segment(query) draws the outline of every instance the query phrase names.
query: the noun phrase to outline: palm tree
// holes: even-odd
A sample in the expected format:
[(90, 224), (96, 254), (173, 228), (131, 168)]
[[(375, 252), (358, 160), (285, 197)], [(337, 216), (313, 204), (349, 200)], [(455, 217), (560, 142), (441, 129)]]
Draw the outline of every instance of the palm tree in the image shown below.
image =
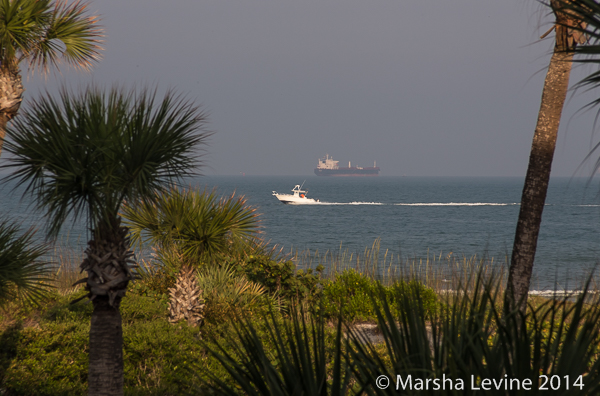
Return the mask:
[[(600, 3), (596, 0), (578, 0), (564, 5), (571, 13), (578, 14), (583, 22), (583, 26), (576, 30), (580, 33), (588, 37), (588, 41), (583, 45), (579, 45), (573, 49), (576, 55), (581, 55), (575, 61), (579, 63), (592, 64), (600, 64)], [(592, 89), (600, 87), (600, 70), (592, 73), (577, 83), (574, 88), (578, 89), (583, 88)], [(600, 98), (589, 103), (586, 107), (600, 106)], [(600, 142), (591, 151), (586, 158), (587, 161), (600, 147)], [(594, 174), (600, 167), (600, 158), (595, 163)]]
[(259, 220), (255, 208), (249, 205), (244, 197), (231, 196), (218, 198), (215, 191), (183, 190), (173, 188), (167, 192), (161, 192), (151, 199), (146, 199), (123, 206), (123, 217), (132, 234), (132, 242), (153, 244), (164, 250), (173, 248), (180, 252), (186, 262), (196, 265), (201, 261), (210, 262), (216, 255), (228, 253), (233, 246), (252, 240), (258, 231)]
[(169, 92), (160, 103), (155, 103), (156, 92), (145, 90), (138, 92), (114, 88), (106, 92), (92, 86), (78, 96), (62, 89), (59, 100), (55, 100), (48, 94), (33, 102), (28, 110), (8, 129), (5, 148), (11, 155), (4, 167), (13, 170), (8, 179), (13, 179), (26, 186), (26, 193), (34, 198), (37, 208), (44, 211), (50, 237), (56, 237), (65, 221), (84, 217), (92, 234), (80, 269), (88, 274), (83, 281), (94, 307), (91, 319), (88, 384), (90, 395), (123, 395), (123, 365), (121, 316), (119, 310), (120, 302), (132, 277), (133, 254), (130, 250), (127, 227), (121, 226), (119, 212), (124, 201), (155, 197), (155, 193), (185, 176), (192, 175), (194, 167), (199, 164), (197, 148), (210, 134), (204, 130), (206, 116), (186, 99)]
[[(252, 246), (253, 239), (258, 230), (258, 216), (255, 208), (249, 206), (244, 198), (234, 196), (217, 198), (215, 191), (183, 190), (173, 188), (167, 192), (159, 192), (153, 200), (147, 199), (125, 205), (122, 214), (126, 224), (131, 230), (132, 242), (149, 243), (156, 246), (160, 264), (168, 268), (171, 274), (176, 274), (176, 282), (173, 288), (169, 289), (170, 299), (169, 309), (171, 322), (187, 317), (189, 323), (200, 323), (204, 307), (201, 290), (196, 278), (197, 274), (196, 269), (203, 263), (215, 262), (220, 257), (231, 255), (235, 248)], [(260, 250), (262, 244), (254, 245)]]
[(577, 44), (585, 41), (585, 36), (582, 32), (586, 24), (577, 13), (565, 8), (571, 0), (550, 0), (549, 4), (557, 20), (552, 30), (555, 30), (555, 46), (549, 65), (544, 85), (538, 119), (534, 135), (521, 203), (512, 254), (505, 300), (505, 307), (508, 312), (517, 307), (524, 313), (526, 308), (526, 299), (530, 284), (538, 237), (549, 180), (561, 115), (568, 88), (574, 50)]
[(98, 16), (86, 16), (87, 3), (76, 1), (69, 6), (64, 0), (51, 1), (47, 0), (0, 0), (0, 153), (5, 134), (7, 123), (17, 115), (21, 103), (24, 90), (21, 80), (20, 63), (27, 59), (31, 71), (37, 70), (46, 73), (50, 67), (57, 67), (60, 60), (76, 68), (89, 69), (93, 61), (99, 60), (101, 29), (97, 24)]
[(1, 219), (0, 224), (0, 306), (9, 301), (19, 298), (26, 301), (37, 302), (45, 293), (44, 281), (50, 281), (48, 264), (41, 259), (47, 251), (47, 245), (33, 242), (34, 230), (30, 229), (21, 234), (18, 224), (7, 219)]

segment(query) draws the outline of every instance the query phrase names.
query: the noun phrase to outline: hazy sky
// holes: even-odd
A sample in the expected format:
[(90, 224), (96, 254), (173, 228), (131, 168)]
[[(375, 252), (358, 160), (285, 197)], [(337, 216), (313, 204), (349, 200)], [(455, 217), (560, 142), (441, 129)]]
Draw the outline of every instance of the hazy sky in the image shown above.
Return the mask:
[[(90, 10), (100, 15), (106, 32), (104, 57), (89, 74), (66, 70), (61, 76), (29, 77), (25, 82), (27, 98), (35, 97), (46, 87), (52, 91), (64, 80), (77, 87), (92, 81), (99, 84), (155, 85), (160, 89), (174, 88), (197, 101), (210, 113), (210, 129), (215, 131), (206, 158), (205, 175), (311, 175), (318, 159), (327, 153), (343, 163), (370, 166), (376, 160), (383, 176), (524, 176), (538, 111), (545, 72), (553, 44), (553, 34), (541, 42), (538, 37), (551, 26), (549, 12), (534, 0), (205, 0), (91, 0)], [(593, 132), (594, 113), (574, 114), (600, 92), (574, 94), (565, 107), (553, 168), (553, 176), (572, 176), (600, 135)], [(588, 66), (572, 71), (572, 84), (594, 69)], [(576, 175), (588, 177), (591, 168), (588, 164)]]

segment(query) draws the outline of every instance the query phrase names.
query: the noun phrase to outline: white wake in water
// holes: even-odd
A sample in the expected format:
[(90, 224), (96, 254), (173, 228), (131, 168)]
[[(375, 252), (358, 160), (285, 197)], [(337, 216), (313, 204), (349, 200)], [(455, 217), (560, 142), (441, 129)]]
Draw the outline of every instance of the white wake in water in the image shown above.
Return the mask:
[(333, 202), (318, 202), (315, 204), (328, 205), (389, 205), (389, 204), (374, 202), (351, 202), (347, 203)]
[(479, 202), (473, 203), (457, 202), (459, 203), (452, 202), (448, 203), (398, 203), (393, 205), (402, 206), (510, 206), (519, 205), (519, 203), (485, 203)]
[[(427, 207), (448, 207), (471, 206), (517, 206), (521, 204), (517, 202), (513, 203), (503, 203), (481, 202), (453, 202), (445, 203), (441, 202), (429, 203), (392, 203), (370, 202), (359, 202), (356, 201), (352, 202), (310, 202), (302, 203), (302, 206), (307, 205), (328, 205), (333, 206), (352, 205), (357, 206), (361, 205), (382, 206), (411, 206), (420, 207), (418, 206)], [(600, 204), (582, 204), (578, 205), (561, 205), (559, 206), (572, 207), (600, 207)], [(554, 204), (546, 203), (545, 206), (554, 206)]]
[(304, 203), (301, 205), (375, 205), (384, 206), (388, 205), (399, 206), (428, 206), (432, 207), (441, 206), (508, 206), (521, 205), (518, 203), (486, 203), (478, 202), (474, 203), (462, 202), (454, 203), (456, 202), (444, 203), (391, 203), (369, 202), (349, 202), (345, 203), (339, 202), (312, 202), (310, 203)]
[[(518, 202), (410, 202), (394, 203), (372, 202), (359, 202), (355, 201), (353, 202), (303, 202), (301, 206), (308, 205), (329, 205), (333, 206), (338, 205), (338, 206), (345, 205), (368, 205), (391, 206), (470, 206), (518, 206), (522, 204)], [(559, 205), (559, 206), (568, 207), (576, 207), (585, 208), (583, 207), (595, 208), (600, 207), (600, 204), (567, 205)], [(545, 206), (554, 206), (556, 205), (547, 203)]]

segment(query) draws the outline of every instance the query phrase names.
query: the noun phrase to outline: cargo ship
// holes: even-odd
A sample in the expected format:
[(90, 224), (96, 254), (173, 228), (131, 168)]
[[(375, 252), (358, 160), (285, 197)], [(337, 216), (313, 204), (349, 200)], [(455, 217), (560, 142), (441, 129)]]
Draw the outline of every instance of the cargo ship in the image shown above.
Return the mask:
[(317, 176), (348, 176), (352, 177), (363, 176), (378, 176), (379, 174), (380, 168), (376, 166), (376, 161), (373, 167), (361, 167), (357, 166), (353, 167), (349, 161), (348, 167), (341, 167), (338, 165), (339, 161), (335, 161), (327, 154), (324, 158), (319, 159), (317, 168), (314, 171)]

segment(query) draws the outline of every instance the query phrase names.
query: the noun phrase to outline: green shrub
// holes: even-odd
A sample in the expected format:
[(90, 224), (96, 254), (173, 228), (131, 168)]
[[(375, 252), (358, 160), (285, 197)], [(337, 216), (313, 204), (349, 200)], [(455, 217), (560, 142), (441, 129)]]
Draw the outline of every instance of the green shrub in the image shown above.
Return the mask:
[(120, 308), (122, 319), (124, 325), (141, 321), (167, 320), (168, 301), (167, 296), (161, 294), (139, 295), (131, 293), (126, 297), (128, 298), (122, 300)]
[(372, 320), (375, 316), (371, 296), (374, 295), (377, 289), (377, 283), (370, 278), (363, 275), (354, 270), (346, 270), (341, 273), (336, 275), (334, 280), (325, 280), (323, 290), (323, 303), (324, 315), (327, 317), (335, 317), (340, 311), (341, 305), (341, 312), (346, 319), (352, 321), (361, 321)]
[(321, 288), (321, 275), (323, 270), (323, 266), (318, 266), (315, 270), (309, 269), (307, 271), (297, 270), (292, 261), (281, 261), (275, 260), (266, 255), (250, 255), (244, 262), (238, 263), (237, 270), (244, 273), (250, 280), (264, 286), (271, 295), (281, 298), (287, 301), (296, 300), (313, 300), (320, 294)]
[(79, 395), (87, 393), (89, 318), (88, 323), (80, 322), (45, 323), (38, 328), (31, 327), (23, 329), (13, 327), (5, 330), (0, 337), (0, 359), (4, 371), (1, 388), (5, 388), (12, 395)]
[[(30, 312), (29, 317), (20, 319), (29, 326), (17, 323), (0, 330), (0, 394), (21, 395), (81, 395), (87, 393), (89, 329), (92, 305), (82, 302), (71, 305), (70, 301), (86, 292), (81, 291), (72, 295), (60, 296), (53, 302), (46, 305), (41, 312)], [(147, 297), (131, 291), (121, 305), (123, 323), (125, 388), (125, 395), (177, 395), (187, 393), (192, 389), (194, 376), (189, 372), (190, 364), (204, 358), (204, 348), (200, 345), (198, 329), (183, 324), (173, 325), (167, 322), (167, 307), (165, 301), (153, 295)], [(39, 323), (33, 324), (35, 318)]]
[(131, 303), (124, 300), (129, 300), (129, 296), (133, 296), (146, 297), (153, 301), (159, 302), (166, 309), (168, 306), (169, 299), (168, 290), (163, 291), (163, 288), (154, 288), (150, 282), (150, 284), (142, 280), (143, 281), (130, 282), (127, 293), (127, 298), (122, 301), (121, 307), (122, 307), (121, 311), (123, 316), (123, 307)]
[(427, 314), (431, 314), (437, 311), (438, 307), (438, 297), (433, 289), (427, 287), (417, 280), (412, 280), (408, 281), (396, 281), (390, 286), (386, 288), (389, 290), (390, 301), (397, 307), (403, 303), (403, 299), (407, 297), (417, 296), (419, 301), (423, 306), (424, 310)]
[(205, 353), (199, 342), (200, 334), (197, 329), (182, 323), (175, 325), (168, 323), (165, 314), (165, 319), (157, 319), (146, 321), (134, 321), (128, 326), (124, 328), (124, 366), (125, 395), (179, 395), (188, 392), (194, 385), (194, 378), (190, 373), (190, 365), (202, 359)]
[(324, 310), (324, 315), (331, 318), (335, 317), (341, 312), (346, 320), (353, 321), (375, 321), (377, 317), (375, 311), (374, 303), (381, 305), (383, 297), (397, 314), (401, 301), (408, 292), (418, 292), (427, 312), (435, 310), (437, 297), (433, 290), (414, 280), (408, 282), (398, 281), (389, 286), (383, 286), (377, 281), (352, 269), (337, 274), (333, 280), (324, 281), (322, 306)]
[[(148, 262), (142, 261), (141, 265), (136, 271), (138, 280), (132, 283), (130, 287), (138, 293), (147, 294), (163, 294), (168, 295), (168, 289), (173, 287), (175, 284), (177, 272), (172, 268), (157, 261)], [(181, 266), (176, 267), (180, 268)]]

